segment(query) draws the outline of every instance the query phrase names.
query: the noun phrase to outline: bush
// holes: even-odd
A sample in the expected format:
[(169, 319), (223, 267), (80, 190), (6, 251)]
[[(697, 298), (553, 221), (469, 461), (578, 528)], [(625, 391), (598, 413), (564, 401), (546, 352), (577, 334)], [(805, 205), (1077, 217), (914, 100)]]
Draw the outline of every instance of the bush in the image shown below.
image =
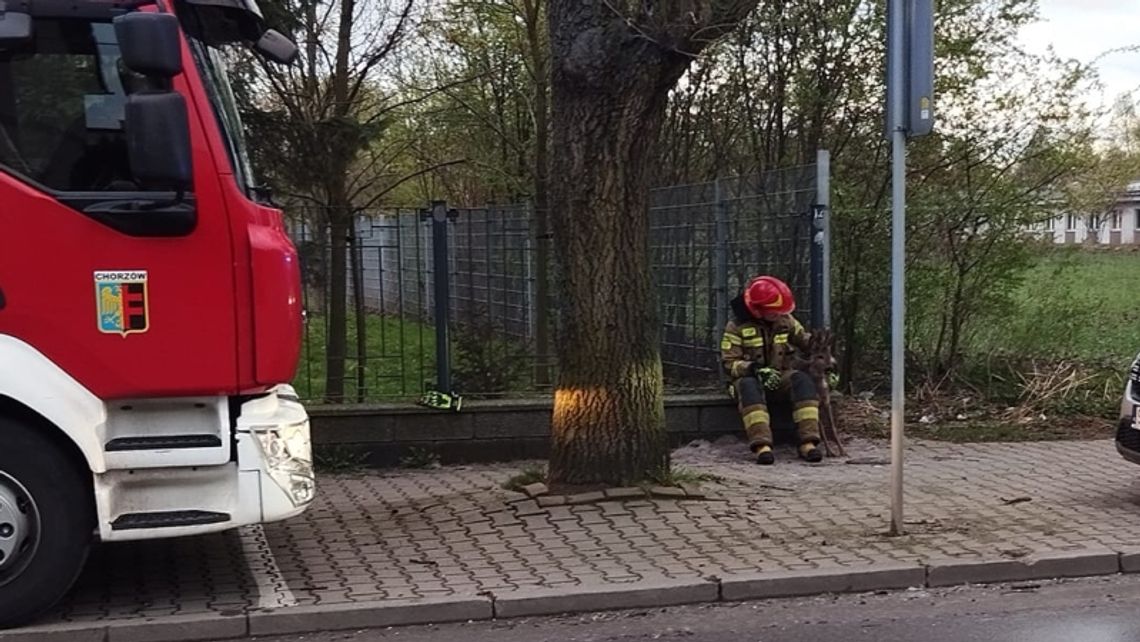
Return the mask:
[(453, 381), (457, 391), (467, 396), (490, 398), (499, 397), (508, 392), (520, 390), (527, 380), (532, 365), (529, 352), (524, 344), (506, 337), (506, 332), (491, 321), (489, 315), (478, 313), (461, 324), (461, 336), (453, 341), (454, 368)]

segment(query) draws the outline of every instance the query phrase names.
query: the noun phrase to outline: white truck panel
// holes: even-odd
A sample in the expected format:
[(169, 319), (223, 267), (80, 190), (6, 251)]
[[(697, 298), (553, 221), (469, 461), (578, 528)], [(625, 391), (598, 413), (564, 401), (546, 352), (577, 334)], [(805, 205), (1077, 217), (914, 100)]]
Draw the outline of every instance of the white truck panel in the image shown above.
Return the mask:
[(26, 406), (52, 423), (70, 437), (80, 449), (94, 474), (106, 471), (102, 434), (107, 415), (105, 404), (76, 380), (32, 346), (12, 336), (0, 334), (0, 396), (8, 397)]

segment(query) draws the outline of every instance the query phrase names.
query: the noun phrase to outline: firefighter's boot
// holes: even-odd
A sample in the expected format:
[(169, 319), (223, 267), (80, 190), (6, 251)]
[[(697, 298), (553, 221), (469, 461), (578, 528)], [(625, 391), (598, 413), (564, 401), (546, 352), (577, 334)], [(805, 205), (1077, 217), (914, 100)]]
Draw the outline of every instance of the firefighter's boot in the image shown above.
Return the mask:
[(800, 457), (809, 462), (815, 463), (822, 461), (822, 454), (817, 445), (821, 442), (819, 398), (813, 380), (804, 372), (795, 372), (791, 377), (791, 386), (794, 405), (793, 418), (796, 425), (800, 444), (799, 453)]
[(800, 456), (808, 462), (815, 463), (822, 461), (822, 454), (816, 443), (809, 442), (801, 445), (799, 450)]
[(738, 406), (748, 441), (749, 449), (757, 456), (757, 463), (768, 465), (774, 463), (774, 456), (771, 451), (773, 442), (769, 413), (763, 388), (759, 380), (754, 377), (744, 377), (736, 382)]
[(775, 458), (771, 446), (764, 445), (756, 449), (756, 463), (760, 465), (773, 465), (775, 462)]

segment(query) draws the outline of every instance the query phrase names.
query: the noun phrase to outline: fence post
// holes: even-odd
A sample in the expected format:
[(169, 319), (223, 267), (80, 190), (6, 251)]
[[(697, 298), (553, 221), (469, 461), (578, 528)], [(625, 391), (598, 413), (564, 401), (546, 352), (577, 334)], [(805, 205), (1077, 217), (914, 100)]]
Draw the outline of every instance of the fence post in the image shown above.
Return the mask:
[(436, 332), (436, 356), (437, 390), (441, 392), (451, 392), (451, 386), (449, 332), (450, 320), (450, 286), (449, 279), (450, 273), (448, 243), (448, 220), (453, 215), (449, 212), (445, 201), (433, 201), (429, 213), (432, 225), (434, 305)]
[[(727, 323), (729, 299), (728, 292), (728, 269), (729, 217), (727, 200), (722, 188), (721, 178), (717, 177), (714, 184), (715, 194), (715, 220), (714, 229), (715, 239), (714, 252), (715, 274), (716, 324), (714, 331), (714, 337), (723, 330)], [(716, 368), (723, 383), (726, 376), (721, 368)]]
[(812, 294), (812, 325), (817, 328), (831, 327), (830, 302), (830, 176), (830, 155), (828, 150), (818, 150), (816, 166), (816, 187), (817, 193), (813, 210), (813, 230), (811, 250)]

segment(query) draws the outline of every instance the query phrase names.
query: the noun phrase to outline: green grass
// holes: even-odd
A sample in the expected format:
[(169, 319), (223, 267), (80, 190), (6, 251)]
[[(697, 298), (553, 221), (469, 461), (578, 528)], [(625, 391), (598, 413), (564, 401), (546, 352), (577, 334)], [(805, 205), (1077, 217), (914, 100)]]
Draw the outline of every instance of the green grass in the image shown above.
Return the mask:
[(546, 480), (546, 473), (545, 469), (537, 467), (528, 467), (523, 469), (520, 473), (513, 476), (507, 481), (502, 484), (502, 488), (512, 491), (519, 492), (526, 486), (537, 483), (544, 483)]
[[(978, 330), (966, 345), (978, 368), (986, 371), (985, 379), (993, 381), (990, 370), (1005, 377), (1010, 371), (999, 366), (1010, 358), (1051, 360), (1068, 359), (1080, 361), (1120, 376), (1140, 348), (1140, 253), (1061, 250), (1049, 252), (1029, 273), (1015, 296), (1015, 306), (975, 325)], [(425, 383), (435, 381), (435, 335), (433, 326), (412, 320), (368, 315), (368, 359), (365, 371), (364, 401), (413, 400), (421, 395)], [(320, 316), (310, 316), (301, 362), (294, 385), (303, 398), (314, 403), (324, 399), (326, 380), (326, 319)], [(349, 318), (346, 394), (349, 402), (358, 400), (355, 351), (356, 320)], [(473, 345), (487, 349), (477, 355), (484, 361), (506, 362), (486, 337), (479, 336)], [(453, 347), (453, 368), (458, 379), (465, 364)], [(477, 391), (483, 382), (475, 381), (468, 386)], [(486, 366), (499, 373), (501, 367)]]
[(973, 343), (978, 353), (1011, 352), (1025, 356), (1069, 359), (1127, 365), (1140, 349), (1140, 253), (1075, 250), (1058, 250), (1047, 255), (1031, 270), (1017, 293), (1015, 309), (986, 325)]
[[(367, 318), (367, 360), (364, 368), (365, 380), (364, 401), (403, 400), (417, 398), (422, 394), (423, 382), (435, 379), (435, 330), (432, 326), (398, 318), (370, 314)], [(305, 332), (305, 340), (297, 375), (293, 384), (302, 399), (312, 402), (321, 402), (325, 396), (327, 367), (326, 358), (326, 321), (324, 317), (310, 315)], [(347, 399), (354, 402), (358, 399), (356, 347), (356, 321), (351, 317), (348, 322), (348, 355), (345, 386)]]
[(702, 482), (720, 482), (724, 479), (714, 474), (694, 471), (685, 467), (673, 466), (667, 469), (651, 471), (645, 484), (654, 484), (662, 486), (679, 486), (683, 484), (698, 484)]
[(440, 457), (435, 453), (426, 449), (415, 447), (411, 447), (404, 456), (400, 458), (400, 467), (410, 469), (427, 469), (439, 467), (440, 462)]
[(314, 462), (318, 472), (337, 474), (350, 474), (359, 473), (367, 467), (368, 454), (356, 451), (346, 446), (340, 445), (315, 445), (314, 450)]

